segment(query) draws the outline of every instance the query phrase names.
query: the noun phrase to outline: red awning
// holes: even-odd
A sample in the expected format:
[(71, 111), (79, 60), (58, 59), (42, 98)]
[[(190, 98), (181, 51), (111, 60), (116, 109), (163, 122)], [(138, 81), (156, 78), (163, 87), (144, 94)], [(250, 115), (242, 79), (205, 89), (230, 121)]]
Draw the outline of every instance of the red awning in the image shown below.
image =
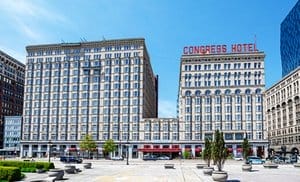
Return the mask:
[(176, 148), (141, 148), (139, 149), (138, 150), (138, 151), (145, 152), (172, 152), (170, 153), (175, 152), (179, 152), (182, 150), (178, 148), (174, 149)]
[(234, 150), (231, 148), (227, 148), (228, 152), (232, 152)]
[(237, 152), (242, 152), (244, 150), (241, 148), (237, 148)]
[(202, 148), (198, 147), (199, 148), (195, 148), (195, 152), (201, 152), (202, 150)]
[(68, 151), (77, 151), (77, 148), (69, 148)]

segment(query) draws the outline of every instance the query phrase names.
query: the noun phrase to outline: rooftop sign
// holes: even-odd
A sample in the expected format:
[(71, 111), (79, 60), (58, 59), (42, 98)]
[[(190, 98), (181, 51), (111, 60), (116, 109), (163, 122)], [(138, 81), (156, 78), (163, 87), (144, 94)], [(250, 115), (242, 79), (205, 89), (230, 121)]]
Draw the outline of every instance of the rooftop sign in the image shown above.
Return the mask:
[(183, 54), (186, 55), (205, 54), (213, 54), (232, 53), (248, 53), (257, 52), (256, 44), (254, 43), (245, 43), (243, 44), (232, 44), (231, 46), (223, 45), (210, 45), (192, 46), (185, 46), (183, 49)]

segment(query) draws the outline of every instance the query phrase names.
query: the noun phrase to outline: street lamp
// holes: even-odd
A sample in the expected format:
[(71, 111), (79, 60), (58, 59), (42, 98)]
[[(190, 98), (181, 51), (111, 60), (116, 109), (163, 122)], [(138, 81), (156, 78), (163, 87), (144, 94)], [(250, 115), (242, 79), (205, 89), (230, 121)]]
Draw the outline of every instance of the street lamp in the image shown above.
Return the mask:
[(48, 142), (48, 147), (49, 145), (48, 149), (49, 147), (48, 158), (48, 162), (50, 163), (51, 150), (52, 142), (50, 139)]
[(127, 160), (126, 165), (129, 165), (129, 142), (127, 140), (126, 147), (127, 145), (127, 149), (126, 154), (127, 152), (126, 158), (126, 162)]

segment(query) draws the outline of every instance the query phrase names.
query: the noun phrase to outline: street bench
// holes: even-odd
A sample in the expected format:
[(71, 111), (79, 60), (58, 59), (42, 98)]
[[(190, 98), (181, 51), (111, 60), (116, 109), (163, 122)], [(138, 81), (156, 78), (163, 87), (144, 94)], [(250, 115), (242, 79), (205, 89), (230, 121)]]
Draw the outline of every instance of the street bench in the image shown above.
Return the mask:
[(167, 169), (174, 169), (174, 164), (164, 164), (164, 168)]

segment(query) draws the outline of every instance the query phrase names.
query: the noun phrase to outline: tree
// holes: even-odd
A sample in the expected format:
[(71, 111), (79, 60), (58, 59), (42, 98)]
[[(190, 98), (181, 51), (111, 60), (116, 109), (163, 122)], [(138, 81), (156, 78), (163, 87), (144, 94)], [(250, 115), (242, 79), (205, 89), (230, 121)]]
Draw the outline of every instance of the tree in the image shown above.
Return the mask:
[(244, 138), (242, 145), (242, 149), (243, 151), (242, 152), (244, 160), (246, 161), (247, 158), (250, 154), (250, 146), (247, 138)]
[(104, 144), (103, 148), (104, 152), (108, 154), (115, 151), (116, 149), (116, 145), (114, 141), (115, 140), (110, 139), (108, 140), (104, 143)]
[(225, 146), (225, 142), (223, 137), (223, 133), (218, 130), (216, 130), (214, 136), (214, 140), (212, 148), (212, 157), (214, 161), (214, 162), (217, 166), (218, 167), (218, 171), (222, 171), (222, 169), (228, 154), (227, 152), (227, 148)]
[(88, 158), (90, 158), (90, 152), (96, 150), (97, 146), (96, 142), (92, 139), (91, 135), (86, 135), (84, 139), (80, 141), (80, 149), (84, 150), (88, 152)]
[(210, 163), (212, 158), (212, 143), (210, 139), (209, 138), (205, 138), (205, 148), (203, 152), (203, 158), (206, 162), (208, 166), (209, 167), (210, 167)]

